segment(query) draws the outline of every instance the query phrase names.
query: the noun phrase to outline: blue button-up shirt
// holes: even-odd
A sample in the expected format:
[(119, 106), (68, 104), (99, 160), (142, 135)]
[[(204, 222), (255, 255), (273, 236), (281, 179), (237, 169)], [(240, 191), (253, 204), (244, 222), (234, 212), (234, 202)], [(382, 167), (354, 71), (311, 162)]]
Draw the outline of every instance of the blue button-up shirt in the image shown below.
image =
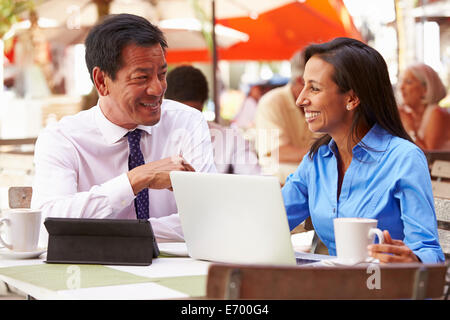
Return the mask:
[(328, 249), (331, 256), (336, 254), (333, 221), (335, 217), (360, 217), (378, 219), (378, 228), (389, 231), (393, 239), (400, 239), (425, 263), (444, 262), (444, 256), (438, 240), (437, 227), (430, 175), (426, 159), (422, 151), (414, 144), (404, 139), (393, 136), (378, 125), (375, 125), (353, 149), (353, 159), (343, 178), (339, 199), (337, 195), (338, 185), (338, 172), (335, 141), (331, 140), (329, 144), (321, 146), (312, 160), (306, 155), (295, 172), (288, 177), (282, 191), (285, 206), (291, 230), (310, 216), (316, 232)]

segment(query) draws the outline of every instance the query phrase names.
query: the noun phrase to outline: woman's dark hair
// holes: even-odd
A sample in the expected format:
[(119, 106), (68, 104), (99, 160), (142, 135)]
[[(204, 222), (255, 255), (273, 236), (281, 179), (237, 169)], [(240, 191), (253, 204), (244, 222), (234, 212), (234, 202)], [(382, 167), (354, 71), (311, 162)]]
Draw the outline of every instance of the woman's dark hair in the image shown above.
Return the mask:
[(169, 72), (166, 79), (167, 83), (167, 89), (165, 93), (165, 98), (181, 102), (194, 101), (201, 102), (202, 104), (208, 99), (208, 85), (207, 80), (203, 73), (198, 69), (192, 66), (184, 65), (175, 68)]
[(85, 41), (86, 49), (85, 56), (86, 64), (93, 82), (92, 70), (97, 66), (109, 76), (113, 80), (115, 80), (116, 74), (123, 66), (122, 55), (122, 51), (124, 47), (130, 44), (146, 47), (150, 47), (159, 43), (164, 51), (167, 47), (167, 42), (161, 30), (143, 17), (130, 14), (120, 14), (108, 16), (98, 24), (91, 29)]
[[(366, 127), (370, 128), (376, 123), (393, 135), (412, 141), (410, 137), (406, 132), (402, 124), (398, 110), (386, 63), (382, 56), (374, 49), (358, 40), (341, 37), (322, 44), (312, 44), (305, 49), (305, 63), (313, 56), (320, 58), (334, 67), (334, 73), (332, 78), (339, 88), (340, 92), (345, 93), (352, 89), (361, 103), (355, 110), (349, 141), (359, 142), (357, 137), (360, 127)], [(315, 141), (311, 147), (309, 155), (311, 159), (317, 152), (320, 146), (330, 143), (331, 137), (326, 134)]]

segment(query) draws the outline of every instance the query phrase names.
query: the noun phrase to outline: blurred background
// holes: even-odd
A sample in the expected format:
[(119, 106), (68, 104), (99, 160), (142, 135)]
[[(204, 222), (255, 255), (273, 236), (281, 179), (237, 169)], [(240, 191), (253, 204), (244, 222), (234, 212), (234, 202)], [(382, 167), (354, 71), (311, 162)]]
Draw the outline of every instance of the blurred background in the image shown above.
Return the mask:
[[(339, 36), (352, 37), (363, 41), (377, 49), (387, 61), (393, 87), (397, 88), (401, 72), (411, 63), (421, 61), (433, 67), (438, 72), (448, 90), (450, 81), (450, 1), (446, 0), (233, 0), (44, 0), (26, 1), (0, 0), (0, 73), (0, 143), (0, 187), (31, 184), (33, 173), (32, 156), (34, 142), (40, 131), (50, 123), (93, 106), (97, 100), (84, 60), (84, 40), (90, 28), (104, 15), (124, 12), (142, 15), (165, 31), (169, 46), (167, 60), (170, 69), (183, 64), (190, 64), (202, 70), (208, 79), (210, 95), (203, 111), (206, 119), (225, 125), (230, 124), (254, 85), (263, 86), (265, 92), (288, 82), (290, 75), (289, 60), (293, 53), (311, 43), (324, 42)], [(4, 161), (11, 167), (16, 170), (14, 178), (6, 173)], [(439, 103), (443, 107), (450, 107), (448, 96)]]

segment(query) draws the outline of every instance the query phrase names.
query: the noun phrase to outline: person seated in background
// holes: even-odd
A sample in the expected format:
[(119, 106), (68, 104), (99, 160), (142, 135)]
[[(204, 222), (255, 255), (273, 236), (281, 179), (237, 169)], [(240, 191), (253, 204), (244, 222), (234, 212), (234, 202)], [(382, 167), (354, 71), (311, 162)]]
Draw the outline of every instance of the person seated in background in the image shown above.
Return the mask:
[(38, 136), (35, 151), (35, 177), (33, 185), (32, 208), (41, 209), (44, 217), (131, 219), (149, 219), (158, 241), (184, 241), (183, 234), (169, 175), (171, 171), (191, 171), (216, 172), (208, 126), (201, 114), (182, 104), (163, 99), (167, 85), (166, 80), (167, 65), (165, 57), (166, 41), (161, 30), (144, 18), (129, 14), (111, 15), (91, 29), (86, 39), (86, 63), (92, 80), (98, 93), (99, 99), (96, 106), (72, 116), (65, 117), (60, 121), (47, 127)]
[(249, 85), (249, 91), (244, 100), (240, 108), (237, 113), (232, 120), (232, 126), (240, 129), (244, 131), (254, 127), (255, 116), (257, 111), (257, 105), (262, 96), (270, 89), (267, 85), (265, 81), (258, 83), (254, 83)]
[(304, 87), (303, 76), (305, 62), (303, 52), (298, 50), (292, 57), (290, 61), (291, 71), (291, 78), (289, 83), (282, 87), (273, 89), (265, 94), (258, 103), (255, 119), (255, 127), (256, 131), (255, 146), (259, 156), (260, 164), (264, 173), (275, 175), (279, 178), (280, 183), (284, 183), (288, 175), (294, 172), (303, 157), (307, 152), (314, 139), (315, 135), (308, 129), (303, 110), (296, 106), (295, 102), (298, 96)]
[(401, 78), (400, 89), (403, 100), (403, 105), (399, 107), (400, 115), (405, 128), (418, 146), (424, 150), (450, 150), (450, 131), (448, 127), (450, 123), (450, 113), (446, 110), (438, 105), (439, 101), (443, 99), (446, 95), (446, 90), (438, 74), (428, 65), (422, 63), (418, 63), (410, 66), (405, 70)]
[[(237, 130), (224, 127), (214, 122), (207, 122), (210, 130), (213, 148), (215, 164), (218, 172), (223, 173), (248, 174), (255, 175), (260, 174), (260, 169), (256, 155), (252, 148), (250, 142), (244, 139)], [(167, 76), (167, 90), (165, 94), (165, 98), (177, 101), (185, 104), (201, 112), (208, 97), (208, 86), (206, 78), (200, 70), (192, 66), (185, 65), (176, 68), (169, 72)]]
[(297, 99), (297, 105), (304, 110), (309, 129), (322, 135), (312, 146), (294, 173), (287, 178), (282, 193), (291, 230), (310, 216), (316, 232), (328, 249), (331, 255), (336, 255), (333, 219), (339, 217), (360, 217), (378, 219), (378, 228), (383, 230), (385, 242), (381, 244), (373, 244), (368, 247), (369, 255), (382, 263), (421, 261), (425, 263), (444, 262), (444, 255), (439, 243), (431, 182), (427, 161), (421, 149), (414, 144), (402, 125), (385, 61), (377, 51), (358, 40), (347, 38), (337, 38), (329, 42), (307, 46), (305, 53), (304, 87)]

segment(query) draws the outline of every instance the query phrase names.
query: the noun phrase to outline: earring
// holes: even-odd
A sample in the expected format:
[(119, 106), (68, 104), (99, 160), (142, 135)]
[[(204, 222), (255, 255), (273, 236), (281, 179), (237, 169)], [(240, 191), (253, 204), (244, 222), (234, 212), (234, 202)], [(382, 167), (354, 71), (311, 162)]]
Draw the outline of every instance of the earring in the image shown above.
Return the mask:
[(351, 110), (351, 105), (346, 105), (346, 109), (349, 110)]

